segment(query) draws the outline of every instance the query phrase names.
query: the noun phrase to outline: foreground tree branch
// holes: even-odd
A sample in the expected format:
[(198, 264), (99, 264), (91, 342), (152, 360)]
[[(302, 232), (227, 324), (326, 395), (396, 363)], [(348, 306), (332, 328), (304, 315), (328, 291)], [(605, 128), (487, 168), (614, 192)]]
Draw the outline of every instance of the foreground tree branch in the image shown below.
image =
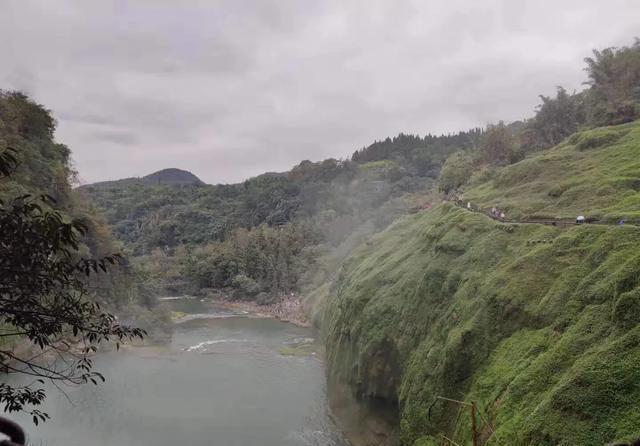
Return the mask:
[[(98, 303), (92, 301), (86, 279), (89, 275), (107, 272), (108, 268), (119, 265), (123, 260), (119, 255), (106, 256), (100, 259), (81, 257), (79, 253), (82, 238), (87, 234), (87, 226), (80, 220), (70, 220), (54, 208), (55, 203), (51, 197), (24, 195), (8, 201), (0, 200), (0, 371), (6, 374), (17, 373), (34, 377), (36, 381), (26, 386), (13, 386), (5, 382), (0, 384), (0, 402), (6, 412), (25, 411), (31, 414), (35, 423), (46, 420), (48, 415), (33, 407), (42, 403), (46, 395), (42, 387), (44, 380), (74, 384), (97, 383), (105, 380), (100, 373), (92, 370), (91, 356), (102, 342), (114, 342), (118, 348), (120, 343), (143, 338), (146, 333), (141, 329), (120, 324), (114, 315), (102, 309)], [(0, 153), (0, 177), (10, 174), (16, 163), (11, 150)], [(20, 354), (9, 344), (13, 339), (17, 345), (30, 344), (30, 354)]]

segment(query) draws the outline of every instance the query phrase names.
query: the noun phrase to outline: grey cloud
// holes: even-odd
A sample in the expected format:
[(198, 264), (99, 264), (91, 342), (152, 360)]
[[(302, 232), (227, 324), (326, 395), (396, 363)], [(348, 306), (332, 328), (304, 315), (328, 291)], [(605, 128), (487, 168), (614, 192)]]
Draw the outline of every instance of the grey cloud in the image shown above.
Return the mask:
[(138, 142), (138, 139), (134, 133), (126, 131), (114, 130), (107, 130), (103, 131), (98, 131), (92, 133), (88, 136), (94, 140), (104, 141), (120, 145), (132, 145)]
[(521, 0), (451, 1), (325, 0), (311, 2), (294, 0), (225, 0), (214, 2), (203, 0), (123, 0), (108, 2), (77, 0), (7, 0), (0, 16), (0, 87), (24, 90), (53, 111), (59, 123), (57, 138), (71, 147), (77, 168), (85, 182), (140, 175), (165, 167), (187, 168), (211, 183), (237, 181), (264, 171), (283, 171), (303, 160), (342, 157), (373, 141), (402, 131), (423, 134), (455, 131), (495, 121), (520, 119), (533, 113), (538, 94), (553, 94), (556, 85), (579, 90), (584, 77), (582, 60), (592, 48), (631, 43), (634, 30), (640, 29), (640, 3), (635, 0), (609, 0), (605, 9), (601, 0), (567, 0), (552, 3)]

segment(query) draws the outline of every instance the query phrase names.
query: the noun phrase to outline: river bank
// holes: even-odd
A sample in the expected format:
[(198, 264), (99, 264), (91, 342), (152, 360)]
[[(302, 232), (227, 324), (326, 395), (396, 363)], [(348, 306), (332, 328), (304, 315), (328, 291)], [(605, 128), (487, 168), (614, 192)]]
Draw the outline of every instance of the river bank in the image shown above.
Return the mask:
[(247, 312), (254, 316), (272, 318), (301, 327), (311, 327), (311, 324), (306, 315), (303, 306), (302, 298), (289, 296), (277, 303), (266, 305), (260, 305), (254, 302), (224, 299), (213, 299), (212, 302), (222, 308), (230, 310)]

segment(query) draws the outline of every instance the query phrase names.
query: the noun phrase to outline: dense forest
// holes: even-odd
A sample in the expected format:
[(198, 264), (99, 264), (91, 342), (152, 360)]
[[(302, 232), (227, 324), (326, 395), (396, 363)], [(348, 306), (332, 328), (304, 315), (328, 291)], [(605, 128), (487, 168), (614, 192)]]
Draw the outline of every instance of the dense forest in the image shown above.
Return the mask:
[[(331, 251), (354, 238), (364, 237), (384, 227), (411, 208), (423, 205), (434, 185), (442, 162), (455, 147), (448, 144), (450, 137), (441, 137), (442, 148), (424, 163), (414, 163), (414, 155), (429, 151), (423, 147), (415, 151), (417, 141), (408, 137), (398, 137), (395, 144), (402, 144), (398, 150), (412, 153), (408, 159), (399, 155), (397, 159), (362, 162), (330, 159), (320, 162), (303, 161), (289, 172), (265, 174), (235, 185), (157, 185), (114, 183), (83, 186), (78, 190), (104, 212), (116, 235), (144, 265), (144, 257), (166, 257), (171, 266), (169, 275), (188, 279), (191, 292), (207, 288), (231, 288), (248, 298), (268, 292), (273, 298), (282, 293), (299, 291), (302, 277), (321, 253)], [(286, 265), (286, 278), (268, 273), (274, 265)]]

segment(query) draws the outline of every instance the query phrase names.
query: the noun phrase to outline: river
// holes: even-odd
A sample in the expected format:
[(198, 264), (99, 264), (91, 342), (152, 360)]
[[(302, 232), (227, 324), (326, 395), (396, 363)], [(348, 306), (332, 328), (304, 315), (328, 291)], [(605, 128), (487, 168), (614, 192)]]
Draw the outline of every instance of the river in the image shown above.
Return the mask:
[(344, 444), (328, 415), (325, 378), (323, 364), (308, 348), (305, 355), (284, 355), (293, 346), (312, 342), (312, 330), (269, 319), (255, 318), (235, 314), (195, 300), (178, 300), (169, 302), (175, 309), (189, 314), (175, 328), (171, 342), (162, 346), (134, 347), (118, 352), (99, 353), (95, 358), (95, 369), (103, 373), (108, 381), (97, 386), (89, 385), (65, 388), (63, 392), (50, 387), (43, 409), (53, 418), (37, 427), (27, 418), (17, 417), (28, 432), (30, 443), (36, 445), (63, 446), (206, 446), (340, 446)]

